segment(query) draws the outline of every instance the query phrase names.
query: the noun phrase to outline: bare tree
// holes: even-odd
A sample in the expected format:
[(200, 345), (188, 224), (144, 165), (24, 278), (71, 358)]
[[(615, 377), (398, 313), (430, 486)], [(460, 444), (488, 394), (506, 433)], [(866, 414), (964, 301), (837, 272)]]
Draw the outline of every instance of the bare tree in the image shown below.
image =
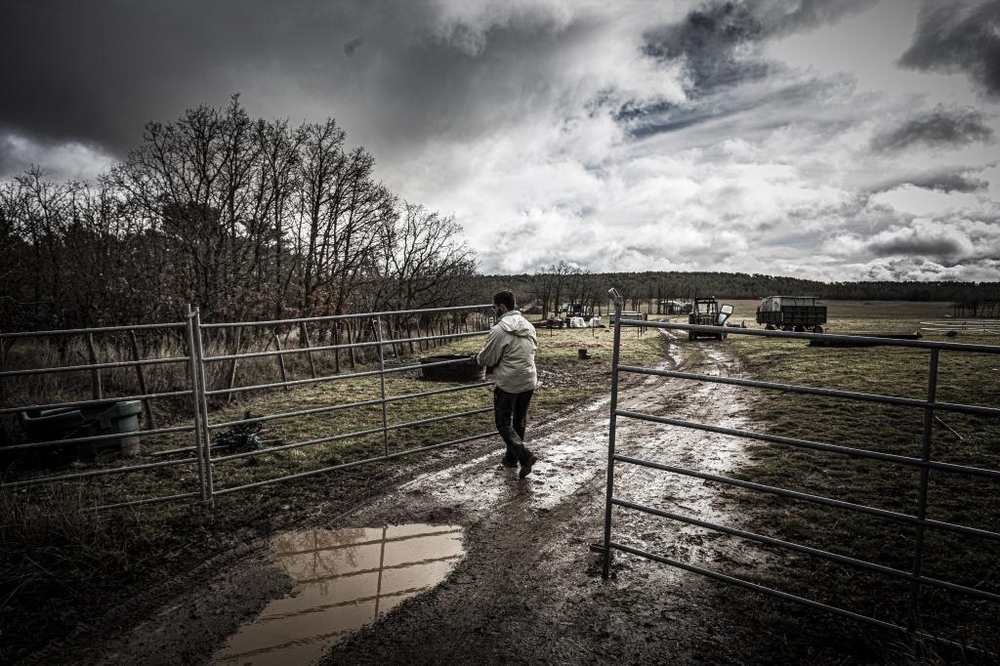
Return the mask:
[(274, 318), (282, 318), (288, 300), (294, 271), (294, 264), (289, 253), (291, 236), (289, 223), (294, 205), (295, 192), (299, 184), (299, 166), (302, 135), (290, 132), (286, 121), (267, 123), (258, 121), (255, 127), (256, 139), (262, 150), (260, 181), (257, 191), (260, 201), (257, 207), (260, 227), (254, 235), (254, 291), (260, 295)]
[(393, 196), (373, 179), (374, 158), (361, 148), (348, 152), (344, 151), (345, 134), (331, 119), (325, 123), (305, 125), (300, 129), (302, 152), (299, 181), (300, 224), (298, 233), (300, 272), (299, 309), (305, 316), (319, 312), (341, 314), (347, 310), (365, 266), (370, 265), (372, 255), (377, 253), (377, 230), (384, 217), (392, 215)]
[(69, 252), (64, 241), (74, 213), (75, 202), (81, 191), (79, 183), (52, 183), (41, 168), (34, 167), (17, 177), (4, 188), (3, 203), (6, 232), (6, 243), (14, 253), (5, 259), (8, 271), (13, 270), (17, 276), (18, 282), (12, 285), (10, 297), (30, 323), (29, 326), (65, 327), (72, 324), (74, 315), (67, 307), (67, 265), (70, 261)]
[(288, 168), (293, 162), (290, 145), (279, 138), (283, 128), (250, 119), (235, 95), (224, 111), (204, 106), (188, 111), (176, 124), (148, 123), (145, 129), (143, 145), (112, 171), (111, 180), (129, 195), (166, 245), (178, 296), (196, 304), (215, 317), (239, 318), (265, 310), (261, 292), (269, 244), (275, 236), (274, 223), (281, 218), (287, 199)]
[(398, 216), (385, 219), (381, 229), (381, 247), (384, 253), (381, 275), (381, 288), (378, 292), (378, 302), (371, 305), (380, 309), (411, 309), (441, 307), (454, 304), (468, 296), (467, 287), (469, 277), (475, 273), (476, 265), (474, 253), (464, 241), (460, 240), (461, 228), (452, 217), (444, 217), (419, 205), (402, 202)]
[(582, 272), (580, 268), (561, 259), (556, 263), (544, 269), (541, 273), (536, 275), (534, 281), (536, 293), (542, 303), (542, 317), (547, 316), (550, 309), (554, 314), (558, 314), (564, 301), (562, 299), (577, 295), (582, 297), (582, 290), (575, 276), (579, 276)]

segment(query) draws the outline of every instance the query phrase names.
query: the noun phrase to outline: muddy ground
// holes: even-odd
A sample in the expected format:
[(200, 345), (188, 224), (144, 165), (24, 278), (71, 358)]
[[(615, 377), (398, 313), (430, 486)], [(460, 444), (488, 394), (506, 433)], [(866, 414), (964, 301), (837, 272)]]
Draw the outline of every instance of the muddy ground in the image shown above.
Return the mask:
[[(602, 542), (609, 415), (609, 395), (547, 421), (529, 423), (528, 441), (540, 459), (528, 479), (500, 466), (500, 440), (437, 451), (356, 483), (365, 491), (310, 507), (287, 507), (288, 519), (276, 518), (273, 526), (280, 529), (370, 527), (416, 523), (462, 526), (465, 553), (441, 584), (403, 603), (376, 622), (338, 641), (323, 663), (338, 664), (398, 663), (655, 664), (797, 663), (811, 656), (778, 632), (766, 635), (723, 606), (728, 591), (709, 580), (666, 565), (616, 552), (609, 579), (602, 578), (602, 555), (591, 546)], [(135, 596), (22, 660), (27, 664), (209, 664), (231, 635), (272, 600), (292, 593), (294, 583), (272, 559), (271, 535), (250, 535), (241, 543), (169, 580), (130, 592)], [(619, 407), (738, 428), (752, 417), (752, 395), (724, 385), (700, 383), (681, 391), (661, 377), (650, 377), (621, 393)], [(619, 452), (711, 472), (723, 472), (741, 463), (740, 442), (697, 431), (672, 429), (620, 417), (617, 426)], [(624, 512), (615, 516), (613, 541), (695, 563), (724, 562), (766, 567), (761, 557), (696, 528)], [(711, 520), (728, 518), (732, 506), (712, 485), (687, 477), (628, 466), (616, 476), (616, 496)], [(721, 342), (701, 341), (702, 355), (689, 370), (716, 374), (735, 372)], [(671, 342), (665, 367), (676, 365), (681, 349)], [(835, 655), (824, 663), (842, 663)]]

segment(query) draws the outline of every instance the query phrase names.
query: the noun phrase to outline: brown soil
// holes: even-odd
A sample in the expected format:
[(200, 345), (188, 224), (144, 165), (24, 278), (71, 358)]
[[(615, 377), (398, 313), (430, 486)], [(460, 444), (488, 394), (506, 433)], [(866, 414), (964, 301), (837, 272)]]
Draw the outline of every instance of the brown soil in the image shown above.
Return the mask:
[[(331, 652), (324, 663), (536, 663), (541, 664), (634, 663), (709, 664), (754, 662), (747, 627), (720, 610), (718, 585), (683, 570), (616, 552), (609, 579), (601, 577), (602, 556), (590, 546), (602, 543), (610, 401), (606, 397), (529, 426), (529, 443), (540, 459), (527, 480), (500, 466), (499, 439), (440, 451), (375, 470), (357, 470), (314, 482), (326, 484), (326, 501), (280, 507), (267, 526), (221, 542), (213, 559), (196, 561), (197, 550), (172, 569), (170, 579), (138, 581), (97, 617), (84, 618), (74, 631), (23, 658), (24, 664), (209, 664), (213, 654), (241, 624), (253, 618), (269, 600), (289, 593), (292, 581), (272, 563), (267, 538), (284, 529), (320, 527), (329, 529), (411, 523), (456, 524), (465, 527), (465, 555), (443, 584), (398, 606), (380, 621), (348, 637)], [(619, 407), (732, 426), (747, 419), (752, 397), (720, 384), (699, 384), (683, 389), (658, 376), (622, 390)], [(618, 451), (722, 473), (740, 460), (739, 444), (697, 431), (669, 429), (622, 417), (617, 422)], [(615, 514), (614, 541), (694, 563), (752, 558), (723, 540), (685, 526), (632, 513)], [(707, 484), (691, 478), (630, 466), (615, 476), (616, 497), (655, 503), (665, 510), (693, 512), (707, 519), (727, 517), (728, 503)], [(702, 358), (692, 370), (726, 375), (731, 363), (721, 342), (701, 341)], [(234, 511), (255, 499), (246, 496), (220, 503), (219, 512)]]

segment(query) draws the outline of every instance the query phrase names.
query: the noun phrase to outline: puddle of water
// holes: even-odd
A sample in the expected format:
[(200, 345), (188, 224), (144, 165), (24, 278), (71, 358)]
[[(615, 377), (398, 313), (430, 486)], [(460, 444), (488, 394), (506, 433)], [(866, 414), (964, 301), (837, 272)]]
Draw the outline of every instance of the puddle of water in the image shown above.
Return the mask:
[(447, 525), (399, 525), (380, 528), (354, 528), (337, 531), (319, 529), (280, 535), (271, 542), (276, 561), (296, 583), (291, 596), (271, 602), (253, 622), (242, 627), (214, 657), (212, 663), (218, 666), (282, 666), (314, 663), (324, 656), (329, 648), (357, 629), (372, 622), (405, 600), (440, 583), (463, 556), (462, 527)]

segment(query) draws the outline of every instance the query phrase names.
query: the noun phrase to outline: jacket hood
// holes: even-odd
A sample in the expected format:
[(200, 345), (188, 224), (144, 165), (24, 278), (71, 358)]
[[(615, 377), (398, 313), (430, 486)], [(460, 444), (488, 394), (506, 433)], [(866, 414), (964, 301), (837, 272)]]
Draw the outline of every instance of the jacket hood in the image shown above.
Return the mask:
[(504, 313), (498, 324), (504, 331), (516, 336), (523, 337), (528, 337), (534, 340), (536, 336), (535, 330), (531, 323), (526, 320), (517, 309)]

